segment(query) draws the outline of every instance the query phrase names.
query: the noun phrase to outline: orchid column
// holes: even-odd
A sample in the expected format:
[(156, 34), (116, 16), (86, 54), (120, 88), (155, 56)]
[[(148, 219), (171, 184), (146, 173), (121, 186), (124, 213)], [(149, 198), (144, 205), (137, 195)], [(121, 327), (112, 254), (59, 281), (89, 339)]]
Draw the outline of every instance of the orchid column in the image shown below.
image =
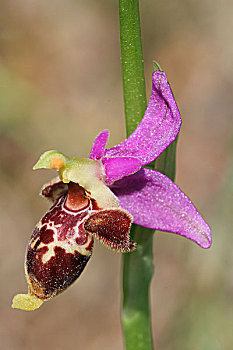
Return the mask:
[[(153, 274), (152, 253), (153, 230), (133, 225), (131, 232), (132, 237), (137, 243), (137, 251), (123, 255), (123, 299), (122, 322), (125, 340), (125, 345), (127, 349), (142, 349), (149, 350), (153, 348), (151, 328), (149, 290), (150, 282)], [(119, 0), (120, 40), (121, 50), (122, 72), (124, 96), (125, 113), (127, 136), (131, 134), (142, 119), (147, 106), (146, 99), (143, 58), (141, 38), (140, 18), (139, 9), (139, 0)]]

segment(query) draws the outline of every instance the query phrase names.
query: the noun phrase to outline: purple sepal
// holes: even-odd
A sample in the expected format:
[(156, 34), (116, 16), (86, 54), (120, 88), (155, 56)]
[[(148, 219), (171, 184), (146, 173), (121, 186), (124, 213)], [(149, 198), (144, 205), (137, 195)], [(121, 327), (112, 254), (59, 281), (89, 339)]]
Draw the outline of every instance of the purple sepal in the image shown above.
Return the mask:
[(209, 227), (200, 215), (188, 197), (181, 191), (179, 187), (175, 184), (167, 177), (159, 172), (148, 169), (142, 169), (137, 173), (132, 175), (117, 182), (111, 187), (112, 191), (116, 194), (120, 201), (121, 206), (132, 214), (134, 218), (134, 223), (146, 227), (162, 231), (165, 231), (181, 235), (194, 241), (203, 248), (209, 248), (211, 245), (211, 231)]
[(179, 111), (165, 73), (163, 72), (157, 71), (153, 73), (152, 80), (152, 92), (148, 106), (144, 116), (137, 128), (125, 141), (118, 145), (105, 151), (105, 156), (110, 157), (121, 157), (125, 156), (134, 157), (140, 160), (143, 165), (150, 163), (158, 157), (176, 138), (179, 132), (181, 124), (181, 119)]
[(95, 139), (91, 149), (89, 158), (92, 159), (96, 160), (101, 159), (104, 155), (106, 144), (108, 140), (109, 135), (109, 131), (107, 130), (103, 130)]
[(115, 158), (103, 158), (102, 161), (103, 165), (104, 165), (106, 177), (105, 182), (108, 185), (124, 177), (132, 174), (140, 170), (141, 166), (141, 162), (137, 159), (132, 157), (117, 157)]

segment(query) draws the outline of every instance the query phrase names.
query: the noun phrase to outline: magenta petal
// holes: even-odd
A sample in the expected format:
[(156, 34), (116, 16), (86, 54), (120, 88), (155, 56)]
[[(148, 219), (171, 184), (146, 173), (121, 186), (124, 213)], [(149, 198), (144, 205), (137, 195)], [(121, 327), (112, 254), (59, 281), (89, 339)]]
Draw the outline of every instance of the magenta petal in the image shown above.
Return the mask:
[(103, 157), (105, 150), (106, 144), (108, 140), (109, 135), (109, 131), (107, 130), (103, 130), (95, 139), (91, 149), (89, 158), (92, 159), (97, 160)]
[(149, 228), (175, 233), (190, 239), (195, 242), (203, 248), (209, 248), (211, 245), (211, 231), (190, 200), (180, 189), (177, 185), (172, 182), (168, 177), (158, 172), (148, 169), (143, 169), (137, 173), (115, 183), (111, 190), (116, 194), (119, 199), (121, 206), (132, 214), (134, 218), (134, 223)]
[(134, 132), (125, 141), (114, 147), (106, 150), (105, 155), (109, 157), (126, 156), (134, 157), (139, 159), (143, 165), (150, 163), (160, 155), (177, 137), (181, 124), (181, 117), (165, 73), (163, 72), (157, 71), (153, 73), (152, 82), (152, 92), (148, 106), (143, 119)]
[(124, 177), (132, 174), (138, 171), (141, 167), (141, 163), (138, 159), (131, 157), (117, 157), (115, 158), (103, 158), (102, 161), (103, 165), (104, 165), (106, 177), (105, 182), (108, 185)]

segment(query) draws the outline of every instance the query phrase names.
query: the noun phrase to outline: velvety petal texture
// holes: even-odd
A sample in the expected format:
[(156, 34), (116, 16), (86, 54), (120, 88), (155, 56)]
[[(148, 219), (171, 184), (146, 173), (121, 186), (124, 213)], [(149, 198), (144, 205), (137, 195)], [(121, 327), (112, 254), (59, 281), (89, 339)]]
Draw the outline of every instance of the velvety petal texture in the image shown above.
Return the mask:
[(117, 182), (111, 188), (118, 198), (122, 207), (130, 212), (134, 218), (134, 223), (149, 228), (175, 233), (190, 239), (194, 241), (203, 248), (209, 248), (211, 244), (211, 231), (190, 200), (170, 179), (161, 173), (148, 169), (141, 169), (140, 171)]
[(106, 146), (109, 136), (109, 131), (107, 130), (103, 130), (95, 139), (91, 149), (89, 158), (92, 159), (97, 160), (101, 159), (104, 155), (105, 150)]
[(108, 185), (124, 177), (132, 174), (140, 170), (141, 166), (141, 162), (137, 159), (132, 157), (117, 157), (115, 158), (103, 158), (102, 161), (103, 164), (105, 169), (106, 178), (105, 183)]
[(146, 111), (144, 117), (134, 132), (124, 141), (118, 145), (105, 151), (105, 156), (110, 157), (121, 157), (125, 156), (137, 158), (143, 165), (150, 163), (158, 157), (176, 138), (179, 132), (181, 124), (181, 119), (179, 111), (165, 73), (160, 71), (153, 72), (152, 83), (152, 92), (148, 106)]
[(134, 250), (136, 246), (136, 244), (130, 240), (129, 233), (133, 218), (128, 212), (122, 209), (113, 209), (109, 210), (101, 210), (93, 212), (85, 222), (84, 225), (85, 230), (91, 235), (92, 235), (108, 247), (112, 249), (117, 251), (128, 252)]

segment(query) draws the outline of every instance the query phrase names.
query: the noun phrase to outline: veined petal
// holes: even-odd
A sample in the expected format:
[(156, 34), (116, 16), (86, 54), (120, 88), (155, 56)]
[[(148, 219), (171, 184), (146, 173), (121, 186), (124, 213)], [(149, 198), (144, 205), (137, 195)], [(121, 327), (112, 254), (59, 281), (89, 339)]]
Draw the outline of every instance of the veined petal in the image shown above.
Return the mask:
[(108, 140), (109, 135), (109, 131), (107, 130), (103, 130), (95, 139), (91, 149), (89, 158), (92, 159), (97, 160), (101, 159), (104, 155), (106, 144)]
[(105, 156), (110, 157), (121, 157), (126, 156), (138, 158), (141, 161), (142, 165), (148, 164), (158, 157), (177, 137), (181, 124), (181, 119), (179, 111), (165, 73), (160, 71), (153, 72), (152, 83), (152, 91), (149, 103), (143, 119), (134, 132), (124, 141), (118, 145), (105, 151)]
[(194, 241), (203, 248), (209, 248), (211, 245), (211, 232), (210, 228), (203, 219), (188, 197), (181, 191), (179, 187), (175, 184), (167, 177), (161, 173), (148, 169), (142, 169), (137, 173), (127, 177), (117, 182), (112, 186), (112, 190), (119, 198), (121, 206), (132, 214), (134, 218), (134, 223), (146, 227), (154, 229), (178, 234)]
[(138, 159), (131, 157), (116, 157), (114, 158), (103, 158), (102, 161), (103, 165), (104, 165), (106, 177), (105, 182), (108, 185), (124, 177), (132, 174), (138, 171), (141, 167), (141, 163)]

